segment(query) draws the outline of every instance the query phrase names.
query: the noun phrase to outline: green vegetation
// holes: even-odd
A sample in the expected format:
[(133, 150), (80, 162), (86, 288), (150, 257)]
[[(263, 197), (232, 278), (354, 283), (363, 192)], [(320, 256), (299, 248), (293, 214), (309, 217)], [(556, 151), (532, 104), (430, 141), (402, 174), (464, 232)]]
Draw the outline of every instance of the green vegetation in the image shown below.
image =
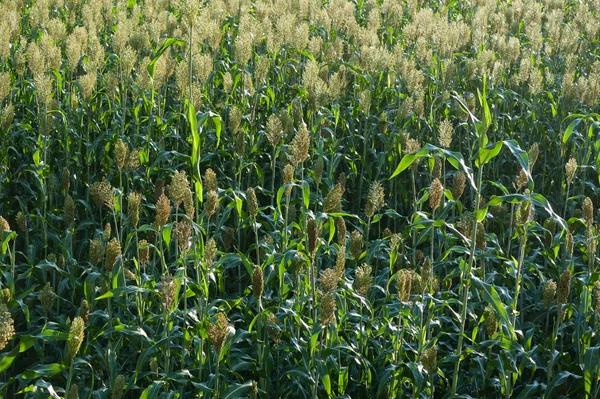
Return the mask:
[(600, 398), (600, 277), (597, 261), (600, 152), (598, 100), (600, 96), (600, 2), (590, 1), (245, 0), (0, 0), (0, 396), (32, 398), (268, 398), (541, 397)]

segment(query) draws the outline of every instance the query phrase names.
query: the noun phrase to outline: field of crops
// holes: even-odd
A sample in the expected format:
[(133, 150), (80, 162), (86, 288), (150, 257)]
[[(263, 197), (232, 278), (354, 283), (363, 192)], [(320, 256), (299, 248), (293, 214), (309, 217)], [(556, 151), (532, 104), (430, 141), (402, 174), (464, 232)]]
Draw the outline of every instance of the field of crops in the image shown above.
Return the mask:
[(600, 398), (600, 271), (598, 267), (600, 154), (600, 0), (436, 0), (0, 0), (0, 398), (379, 398), (432, 397)]

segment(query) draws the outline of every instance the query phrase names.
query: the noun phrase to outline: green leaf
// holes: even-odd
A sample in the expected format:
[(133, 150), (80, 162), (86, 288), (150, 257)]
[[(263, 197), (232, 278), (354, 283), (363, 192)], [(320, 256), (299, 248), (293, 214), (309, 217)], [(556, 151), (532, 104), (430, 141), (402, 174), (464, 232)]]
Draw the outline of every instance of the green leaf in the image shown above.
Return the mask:
[(220, 142), (222, 126), (221, 121), (221, 116), (218, 114), (211, 112), (209, 112), (209, 117), (210, 115), (211, 120), (215, 126), (215, 132), (217, 140), (217, 144), (216, 146), (218, 149)]
[(500, 298), (495, 288), (491, 285), (482, 281), (478, 278), (472, 274), (471, 279), (473, 284), (483, 295), (485, 302), (491, 304), (494, 308), (497, 314), (507, 327), (513, 337), (515, 337), (515, 333), (507, 312), (505, 307)]
[(158, 398), (159, 395), (161, 390), (162, 386), (166, 384), (166, 382), (162, 380), (158, 380), (160, 381), (153, 381), (151, 385), (146, 388), (142, 393), (140, 397), (140, 399), (149, 399)]
[(508, 147), (511, 152), (515, 157), (519, 163), (521, 167), (525, 172), (528, 178), (529, 182), (533, 182), (532, 176), (530, 174), (529, 157), (527, 152), (521, 149), (517, 142), (514, 140), (506, 140), (502, 142)]
[(306, 209), (308, 209), (310, 204), (310, 189), (309, 185), (307, 181), (303, 181), (302, 186), (303, 196), (303, 200), (305, 208)]
[(502, 147), (503, 142), (496, 142), (498, 143), (488, 145), (488, 146), (479, 149), (477, 157), (475, 163), (478, 168), (485, 164), (498, 155)]
[(574, 130), (578, 125), (581, 121), (581, 118), (577, 118), (572, 121), (568, 126), (563, 135), (562, 140), (562, 144), (566, 144), (570, 137), (574, 131)]
[(252, 386), (252, 381), (248, 381), (243, 384), (232, 383), (229, 387), (222, 395), (222, 399), (228, 399), (239, 398), (243, 396)]
[(180, 46), (186, 43), (184, 40), (172, 38), (167, 38), (163, 44), (156, 53), (150, 62), (147, 67), (148, 72), (154, 80), (155, 66), (157, 61), (168, 48), (174, 44)]

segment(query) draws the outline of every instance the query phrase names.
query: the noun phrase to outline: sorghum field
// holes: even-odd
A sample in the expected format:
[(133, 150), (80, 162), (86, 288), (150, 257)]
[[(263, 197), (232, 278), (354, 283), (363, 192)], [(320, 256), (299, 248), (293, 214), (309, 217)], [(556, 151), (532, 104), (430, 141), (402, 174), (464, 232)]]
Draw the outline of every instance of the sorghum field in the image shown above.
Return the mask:
[(0, 396), (8, 398), (379, 398), (432, 397), (600, 398), (600, 275), (598, 266), (600, 157), (600, 0), (511, 0), (251, 0), (1, 0), (0, 9)]

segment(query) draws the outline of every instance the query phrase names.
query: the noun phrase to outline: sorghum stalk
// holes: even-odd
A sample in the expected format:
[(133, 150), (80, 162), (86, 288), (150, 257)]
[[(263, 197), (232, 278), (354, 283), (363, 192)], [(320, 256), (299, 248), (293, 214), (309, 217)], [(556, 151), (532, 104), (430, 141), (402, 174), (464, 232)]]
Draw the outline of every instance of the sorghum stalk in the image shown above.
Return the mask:
[[(521, 287), (522, 278), (521, 273), (523, 265), (524, 259), (524, 255), (527, 236), (525, 227), (521, 237), (519, 248), (519, 256), (517, 268), (516, 281), (516, 285), (513, 304), (513, 318), (512, 322), (515, 329), (516, 325), (518, 299)], [(522, 322), (522, 316), (521, 319)]]
[[(462, 290), (461, 311), (461, 317), (460, 321), (461, 327), (458, 343), (457, 354), (458, 358), (455, 364), (451, 394), (455, 396), (458, 382), (458, 375), (460, 367), (463, 344), (463, 338), (465, 330), (468, 295), (471, 271), (475, 258), (476, 241), (477, 221), (476, 215), (473, 219), (472, 230), (470, 254), (467, 270), (463, 272), (461, 290)], [(479, 210), (481, 198), (480, 192), (481, 192), (483, 164), (478, 169), (475, 211)]]

